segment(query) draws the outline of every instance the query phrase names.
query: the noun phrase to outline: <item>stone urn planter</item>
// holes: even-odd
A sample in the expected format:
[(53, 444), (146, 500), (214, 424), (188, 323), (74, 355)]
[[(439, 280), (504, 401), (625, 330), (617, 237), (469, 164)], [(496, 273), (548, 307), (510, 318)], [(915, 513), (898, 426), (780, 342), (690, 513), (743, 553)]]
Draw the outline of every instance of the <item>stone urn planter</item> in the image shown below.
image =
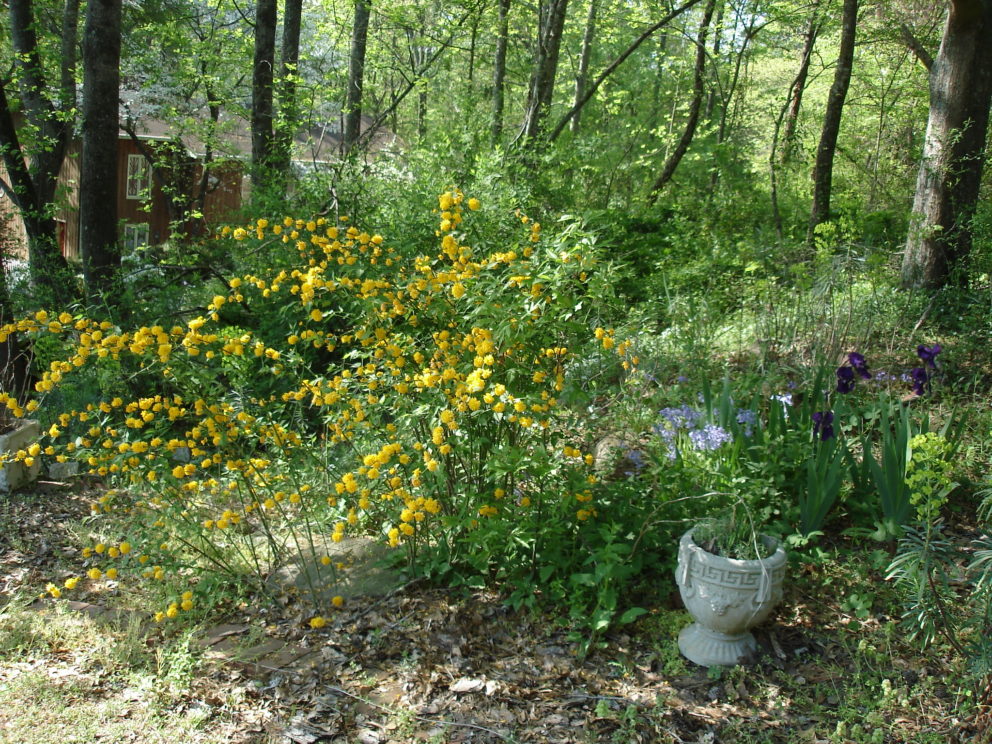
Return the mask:
[(736, 559), (711, 554), (695, 543), (691, 529), (681, 538), (676, 573), (676, 579), (684, 603), (695, 622), (680, 633), (679, 646), (681, 653), (691, 661), (704, 666), (734, 665), (746, 661), (757, 649), (757, 642), (749, 630), (765, 620), (782, 597), (782, 586), (786, 565), (786, 553), (776, 539), (764, 536), (760, 539), (772, 554), (768, 558), (753, 560)]
[(21, 486), (37, 478), (40, 470), (40, 461), (36, 459), (30, 467), (23, 462), (13, 462), (13, 458), (19, 450), (25, 450), (40, 438), (40, 427), (38, 422), (33, 420), (16, 419), (6, 425), (0, 424), (0, 455), (6, 455), (7, 462), (0, 463), (0, 493), (8, 492)]

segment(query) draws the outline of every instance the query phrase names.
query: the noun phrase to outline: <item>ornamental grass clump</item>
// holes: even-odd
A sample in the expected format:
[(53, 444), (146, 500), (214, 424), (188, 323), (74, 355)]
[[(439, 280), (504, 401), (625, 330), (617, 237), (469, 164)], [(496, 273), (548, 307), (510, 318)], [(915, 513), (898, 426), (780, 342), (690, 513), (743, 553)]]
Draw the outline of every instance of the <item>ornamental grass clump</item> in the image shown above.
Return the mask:
[[(582, 381), (569, 374), (577, 360), (608, 354), (628, 371), (638, 363), (630, 343), (599, 322), (594, 310), (606, 299), (610, 276), (591, 246), (568, 231), (547, 241), (540, 224), (521, 214), (517, 243), (495, 247), (467, 244), (466, 220), (482, 204), (451, 190), (438, 198), (437, 251), (431, 255), (407, 255), (384, 238), (338, 220), (260, 219), (249, 225), (220, 231), (216, 241), (284, 246), (283, 267), (232, 277), (190, 318), (127, 330), (105, 320), (44, 311), (0, 328), (0, 342), (12, 333), (56, 338), (64, 351), (36, 384), (48, 432), (36, 456), (59, 461), (73, 460), (112, 485), (93, 505), (92, 544), (83, 547), (80, 572), (48, 590), (53, 595), (109, 579), (167, 580), (188, 587), (155, 613), (158, 619), (172, 618), (196, 606), (198, 584), (207, 573), (250, 581), (268, 592), (276, 569), (297, 563), (315, 628), (344, 600), (325, 591), (345, 568), (333, 548), (347, 536), (368, 536), (403, 552), (409, 570), (474, 584), (535, 574), (542, 565), (565, 566), (579, 555), (574, 536), (597, 517), (597, 480), (572, 412), (558, 401)], [(101, 399), (61, 411), (54, 401), (71, 399), (75, 382), (100, 385)]]

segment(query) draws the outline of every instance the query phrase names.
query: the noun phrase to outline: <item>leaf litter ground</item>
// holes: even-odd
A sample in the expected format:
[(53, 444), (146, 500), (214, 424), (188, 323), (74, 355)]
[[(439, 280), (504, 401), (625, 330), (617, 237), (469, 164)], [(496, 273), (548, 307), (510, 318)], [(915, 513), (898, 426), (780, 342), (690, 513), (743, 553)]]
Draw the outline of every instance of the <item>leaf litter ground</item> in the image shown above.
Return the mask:
[[(0, 641), (0, 742), (46, 742), (49, 729), (38, 725), (39, 688), (52, 698), (54, 711), (79, 710), (102, 727), (91, 736), (82, 720), (52, 718), (61, 741), (97, 741), (106, 734), (118, 741), (261, 742), (400, 744), (407, 742), (618, 742), (971, 742), (988, 736), (986, 709), (974, 703), (989, 691), (964, 689), (953, 671), (958, 665), (940, 646), (923, 653), (903, 643), (888, 616), (840, 609), (837, 599), (851, 592), (837, 566), (799, 568), (777, 619), (756, 633), (764, 653), (754, 668), (710, 672), (683, 661), (677, 653), (676, 632), (688, 619), (668, 600), (582, 658), (566, 626), (549, 613), (511, 611), (494, 592), (458, 593), (418, 583), (396, 585), (377, 575), (365, 595), (357, 581), (345, 606), (325, 629), (310, 631), (294, 602), (233, 604), (193, 632), (151, 623), (118, 591), (26, 605), (75, 551), (74, 531), (89, 509), (85, 490), (45, 484), (0, 500), (0, 633), (74, 623), (82, 630), (44, 643)], [(106, 659), (93, 663), (92, 643), (136, 645), (125, 662), (152, 670), (153, 683)], [(188, 669), (175, 681), (175, 662), (163, 664), (163, 649), (174, 649)], [(31, 627), (27, 614), (43, 619)]]

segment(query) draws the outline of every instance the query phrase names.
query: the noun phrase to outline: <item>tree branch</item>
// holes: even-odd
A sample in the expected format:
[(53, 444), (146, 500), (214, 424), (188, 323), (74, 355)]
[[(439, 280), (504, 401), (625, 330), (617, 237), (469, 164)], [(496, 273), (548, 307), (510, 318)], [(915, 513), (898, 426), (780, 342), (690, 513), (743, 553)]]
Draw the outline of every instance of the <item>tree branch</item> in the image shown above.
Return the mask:
[(571, 120), (591, 99), (608, 76), (612, 74), (645, 41), (658, 30), (700, 2), (702, 0), (688, 0), (685, 4), (672, 11), (661, 20), (648, 28), (602, 72), (590, 86), (583, 96), (559, 121), (549, 136), (549, 141), (554, 142)]
[(929, 73), (932, 69), (934, 59), (924, 46), (922, 42), (914, 35), (908, 25), (904, 23), (899, 23), (899, 29), (900, 35), (903, 41), (908, 48), (925, 67)]

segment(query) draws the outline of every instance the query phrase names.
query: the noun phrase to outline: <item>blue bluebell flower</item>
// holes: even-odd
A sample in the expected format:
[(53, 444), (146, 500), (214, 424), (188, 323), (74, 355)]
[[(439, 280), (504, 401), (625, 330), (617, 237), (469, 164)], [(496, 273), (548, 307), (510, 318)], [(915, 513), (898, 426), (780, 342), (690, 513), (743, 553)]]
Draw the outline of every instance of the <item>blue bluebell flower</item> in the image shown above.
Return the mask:
[(705, 451), (712, 451), (718, 449), (724, 444), (732, 440), (732, 435), (727, 431), (721, 427), (713, 424), (709, 424), (700, 429), (693, 430), (689, 432), (689, 438), (695, 449)]
[(750, 409), (738, 409), (736, 420), (738, 424), (743, 425), (744, 429), (743, 432), (745, 437), (751, 437), (758, 421), (758, 417), (756, 412)]

